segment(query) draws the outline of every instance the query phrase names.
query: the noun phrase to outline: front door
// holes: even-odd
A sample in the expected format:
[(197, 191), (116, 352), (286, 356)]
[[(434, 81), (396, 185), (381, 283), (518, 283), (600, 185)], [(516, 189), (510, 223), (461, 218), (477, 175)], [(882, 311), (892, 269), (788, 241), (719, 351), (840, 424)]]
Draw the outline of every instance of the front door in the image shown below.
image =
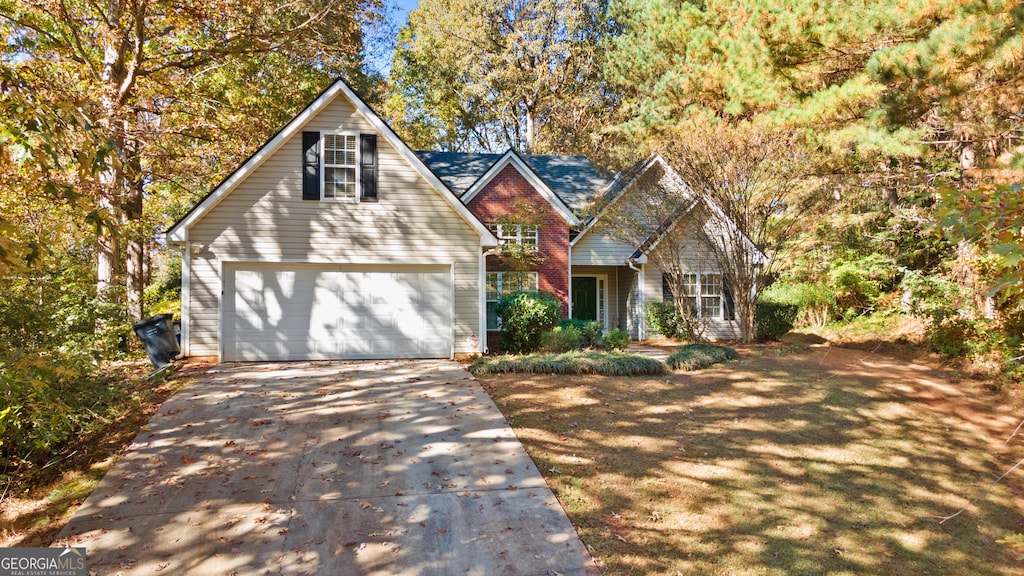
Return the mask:
[(597, 278), (593, 277), (574, 277), (572, 280), (572, 316), (576, 319), (588, 321), (594, 321), (598, 320)]

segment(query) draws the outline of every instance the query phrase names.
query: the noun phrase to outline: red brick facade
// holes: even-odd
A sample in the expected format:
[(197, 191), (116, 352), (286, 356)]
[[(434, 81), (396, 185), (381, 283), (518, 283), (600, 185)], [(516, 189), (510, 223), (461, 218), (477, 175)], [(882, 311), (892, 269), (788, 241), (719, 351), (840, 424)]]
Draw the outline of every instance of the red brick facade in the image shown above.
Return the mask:
[[(538, 244), (539, 263), (529, 269), (538, 271), (539, 289), (553, 294), (562, 302), (562, 316), (568, 315), (569, 281), (568, 259), (569, 249), (569, 226), (550, 203), (527, 181), (512, 164), (503, 168), (466, 206), (484, 223), (496, 222), (515, 212), (527, 212), (528, 223), (539, 225)], [(489, 256), (486, 265), (488, 271), (503, 271), (509, 269), (498, 256)]]

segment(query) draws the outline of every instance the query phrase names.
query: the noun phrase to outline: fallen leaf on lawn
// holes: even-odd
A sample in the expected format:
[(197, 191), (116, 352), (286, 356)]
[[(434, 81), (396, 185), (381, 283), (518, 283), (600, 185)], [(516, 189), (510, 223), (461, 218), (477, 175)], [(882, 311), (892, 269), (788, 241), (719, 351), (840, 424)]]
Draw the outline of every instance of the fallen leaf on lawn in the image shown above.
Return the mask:
[(628, 542), (625, 538), (618, 534), (615, 534), (615, 537), (620, 541), (625, 543), (629, 543)]

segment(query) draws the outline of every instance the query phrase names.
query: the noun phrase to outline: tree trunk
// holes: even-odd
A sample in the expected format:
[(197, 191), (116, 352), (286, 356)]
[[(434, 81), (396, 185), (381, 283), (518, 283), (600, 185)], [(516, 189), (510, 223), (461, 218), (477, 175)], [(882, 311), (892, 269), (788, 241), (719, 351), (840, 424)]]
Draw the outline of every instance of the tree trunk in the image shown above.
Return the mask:
[[(145, 285), (145, 244), (144, 231), (140, 230), (138, 224), (142, 217), (143, 207), (142, 179), (138, 178), (128, 189), (128, 197), (125, 204), (125, 228), (128, 232), (126, 262), (126, 286), (127, 314), (129, 319), (134, 321), (142, 319), (144, 312), (144, 301), (143, 296)], [(137, 176), (141, 171), (136, 157), (131, 163), (134, 172)]]
[(533, 154), (536, 147), (536, 119), (532, 107), (528, 106), (526, 114), (526, 144), (524, 152), (526, 154)]

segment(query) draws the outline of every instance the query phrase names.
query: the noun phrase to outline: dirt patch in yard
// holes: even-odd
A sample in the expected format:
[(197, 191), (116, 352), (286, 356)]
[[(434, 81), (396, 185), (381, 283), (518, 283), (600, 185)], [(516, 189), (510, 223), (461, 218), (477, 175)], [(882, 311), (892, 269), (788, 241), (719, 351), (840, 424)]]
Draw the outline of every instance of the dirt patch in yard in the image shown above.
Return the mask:
[[(1024, 530), (1024, 473), (1016, 472), (995, 486), (992, 481), (1024, 456), (1024, 440), (1019, 436), (1005, 443), (1023, 416), (1019, 397), (989, 390), (983, 382), (959, 379), (926, 358), (889, 356), (875, 351), (833, 347), (818, 343), (798, 342), (739, 347), (740, 360), (697, 372), (654, 378), (575, 377), (532, 375), (478, 377), (505, 414), (597, 558), (605, 574), (1018, 574), (1022, 566), (998, 539)], [(965, 507), (967, 511), (943, 524), (939, 521)]]

